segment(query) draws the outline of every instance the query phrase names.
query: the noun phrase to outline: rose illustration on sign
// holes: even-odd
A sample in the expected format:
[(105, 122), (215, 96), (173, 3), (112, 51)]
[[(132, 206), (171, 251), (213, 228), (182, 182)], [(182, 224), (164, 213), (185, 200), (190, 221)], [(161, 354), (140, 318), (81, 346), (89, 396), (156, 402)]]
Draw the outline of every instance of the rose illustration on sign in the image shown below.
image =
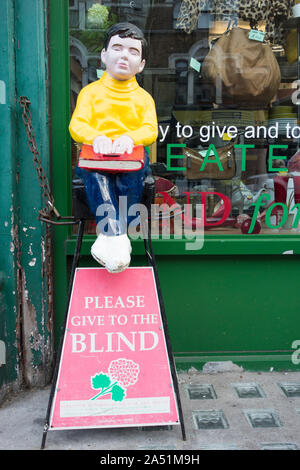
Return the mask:
[(110, 362), (108, 369), (108, 375), (101, 372), (91, 377), (92, 388), (101, 391), (90, 400), (94, 400), (104, 395), (111, 394), (112, 401), (122, 401), (125, 397), (127, 387), (135, 384), (138, 379), (139, 369), (139, 365), (128, 359), (121, 358)]

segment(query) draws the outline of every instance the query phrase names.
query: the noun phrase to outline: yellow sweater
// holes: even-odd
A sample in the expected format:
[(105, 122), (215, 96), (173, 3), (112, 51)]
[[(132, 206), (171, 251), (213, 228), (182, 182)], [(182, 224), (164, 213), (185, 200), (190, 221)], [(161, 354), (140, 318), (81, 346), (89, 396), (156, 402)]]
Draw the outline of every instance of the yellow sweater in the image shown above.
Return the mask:
[(113, 140), (124, 134), (130, 136), (133, 140), (135, 145), (142, 145), (146, 146), (152, 144), (156, 140), (158, 133), (158, 128), (157, 119), (154, 101), (150, 94), (138, 85), (135, 77), (129, 80), (123, 81), (117, 80), (112, 77), (105, 71), (100, 79), (88, 85), (82, 89), (78, 96), (76, 106), (69, 126), (69, 130), (72, 137), (76, 142), (88, 144), (92, 144), (96, 136), (105, 135)]

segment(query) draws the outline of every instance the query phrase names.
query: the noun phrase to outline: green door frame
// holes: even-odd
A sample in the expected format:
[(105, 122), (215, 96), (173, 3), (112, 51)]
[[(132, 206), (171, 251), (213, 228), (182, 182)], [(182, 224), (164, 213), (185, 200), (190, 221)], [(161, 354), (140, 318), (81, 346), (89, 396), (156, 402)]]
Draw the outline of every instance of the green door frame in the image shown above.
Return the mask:
[[(70, 118), (70, 98), (68, 21), (68, 0), (49, 0), (49, 63), (51, 87), (51, 97), (50, 101), (51, 111), (51, 144), (52, 166), (52, 189), (55, 200), (55, 205), (61, 215), (71, 215), (71, 174), (70, 161), (71, 157), (70, 144), (70, 138), (67, 124)], [(65, 244), (70, 235), (69, 227), (63, 225), (55, 228), (53, 237), (54, 259), (54, 280), (56, 323), (56, 335), (57, 341), (59, 337), (64, 315), (68, 282), (67, 258), (65, 251)]]
[[(203, 249), (197, 253), (185, 250), (185, 240), (154, 240), (153, 244), (161, 274), (162, 289), (165, 296), (167, 314), (169, 318), (170, 334), (177, 363), (185, 368), (193, 364), (202, 364), (208, 360), (219, 360), (226, 357), (255, 369), (277, 364), (281, 367), (294, 369), (300, 367), (291, 362), (292, 340), (298, 339), (294, 324), (298, 324), (297, 278), (300, 274), (300, 238), (297, 234), (285, 235), (240, 235), (228, 236), (212, 234), (206, 235)], [(68, 132), (68, 125), (70, 117), (69, 94), (68, 0), (49, 0), (50, 14), (50, 67), (51, 73), (52, 157), (53, 189), (56, 206), (62, 215), (71, 215), (71, 173), (70, 138)], [(214, 340), (209, 344), (202, 335), (203, 347), (197, 346), (196, 340), (194, 350), (189, 350), (190, 341), (188, 337), (178, 339), (185, 328), (176, 309), (187, 308), (183, 304), (179, 307), (174, 300), (173, 277), (175, 271), (185, 289), (190, 289), (193, 299), (186, 304), (191, 309), (190, 334), (205, 335), (199, 326), (198, 288), (194, 289), (197, 281), (207, 292), (215, 279), (226, 302), (225, 309), (229, 319), (218, 333), (219, 343)], [(55, 257), (55, 278), (57, 329), (58, 337), (65, 307), (68, 278), (68, 259), (74, 252), (76, 237), (72, 235), (69, 227), (60, 227), (55, 229), (54, 245)], [(248, 316), (243, 322), (239, 322), (237, 312), (232, 313), (232, 296), (227, 294), (232, 289), (239, 291), (245, 305), (252, 302), (253, 294), (245, 289), (245, 278), (240, 279), (236, 266), (247, 276), (247, 272), (251, 273), (252, 288), (258, 292), (257, 302), (263, 305), (265, 320), (259, 310), (255, 312), (248, 306), (244, 309)], [(284, 309), (286, 304), (283, 299), (270, 299), (266, 302), (265, 291), (260, 287), (265, 284), (265, 289), (270, 292), (274, 283), (272, 277), (272, 266), (281, 272), (285, 270), (286, 278), (282, 284), (285, 290), (291, 288), (290, 296), (292, 312), (287, 325), (279, 312)], [(133, 264), (139, 265), (143, 264), (144, 245), (142, 241), (133, 241)], [(245, 341), (246, 347), (235, 339), (245, 332), (249, 331), (249, 321), (256, 323), (257, 329), (263, 329), (258, 341), (253, 330)], [(91, 261), (89, 255), (93, 236), (85, 236), (82, 247), (83, 263), (88, 266)], [(268, 334), (271, 325), (273, 312), (278, 312), (279, 330), (277, 325), (275, 338)], [(214, 301), (204, 292), (205, 303), (201, 312), (201, 320), (210, 313), (210, 303)], [(227, 333), (228, 324), (232, 324), (231, 328), (236, 329), (231, 337), (234, 347), (230, 349), (230, 341), (222, 343)], [(218, 324), (218, 311), (213, 323), (209, 322), (210, 335), (214, 326)], [(286, 250), (293, 250), (294, 256), (281, 256)], [(227, 270), (233, 275), (231, 280), (222, 273)], [(280, 331), (280, 320), (285, 325), (286, 333)], [(268, 280), (264, 275), (264, 266), (267, 266)], [(175, 263), (181, 269), (174, 269)], [(277, 310), (279, 302), (281, 310)], [(186, 302), (185, 298), (178, 301)]]
[(0, 197), (1, 210), (0, 221), (0, 333), (1, 348), (5, 343), (5, 364), (2, 356), (0, 362), (0, 397), (11, 389), (16, 390), (25, 383), (28, 386), (44, 386), (51, 378), (53, 359), (52, 334), (52, 318), (47, 286), (47, 275), (45, 249), (45, 226), (38, 219), (38, 211), (43, 205), (42, 193), (34, 166), (22, 117), (22, 109), (19, 102), (20, 96), (27, 96), (30, 101), (31, 122), (34, 129), (36, 142), (39, 149), (45, 174), (49, 178), (49, 164), (50, 160), (48, 126), (48, 69), (46, 35), (46, 0), (1, 0), (0, 5), (1, 28), (0, 33), (0, 75), (2, 95), (0, 97), (0, 143), (3, 153), (0, 163), (1, 178)]

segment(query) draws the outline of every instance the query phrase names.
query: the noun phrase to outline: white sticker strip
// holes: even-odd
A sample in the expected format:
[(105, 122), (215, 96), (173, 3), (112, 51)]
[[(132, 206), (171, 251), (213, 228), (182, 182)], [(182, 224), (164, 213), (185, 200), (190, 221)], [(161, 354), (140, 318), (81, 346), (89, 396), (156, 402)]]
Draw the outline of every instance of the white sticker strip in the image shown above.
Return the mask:
[(60, 417), (64, 418), (69, 417), (91, 416), (102, 415), (100, 416), (131, 415), (145, 414), (162, 413), (170, 413), (170, 397), (150, 397), (148, 398), (139, 398), (126, 399), (121, 402), (116, 402), (110, 399), (96, 400), (83, 400), (61, 401), (60, 404)]
[(4, 341), (0, 340), (0, 368), (2, 364), (6, 364), (6, 347)]
[(4, 81), (0, 80), (0, 104), (6, 104), (6, 86)]

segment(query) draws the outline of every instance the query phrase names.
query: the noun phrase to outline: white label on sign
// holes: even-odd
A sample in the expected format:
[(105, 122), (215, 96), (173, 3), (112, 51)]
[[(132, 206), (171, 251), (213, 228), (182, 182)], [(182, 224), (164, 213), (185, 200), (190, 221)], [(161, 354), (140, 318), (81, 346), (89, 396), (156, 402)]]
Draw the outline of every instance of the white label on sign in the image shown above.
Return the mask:
[(143, 414), (166, 413), (170, 413), (170, 401), (169, 397), (153, 397), (149, 398), (134, 398), (126, 399), (122, 402), (119, 403), (109, 399), (101, 400), (83, 400), (61, 401), (60, 406), (60, 417), (64, 418), (67, 417), (92, 416), (100, 415), (103, 416), (132, 415)]

